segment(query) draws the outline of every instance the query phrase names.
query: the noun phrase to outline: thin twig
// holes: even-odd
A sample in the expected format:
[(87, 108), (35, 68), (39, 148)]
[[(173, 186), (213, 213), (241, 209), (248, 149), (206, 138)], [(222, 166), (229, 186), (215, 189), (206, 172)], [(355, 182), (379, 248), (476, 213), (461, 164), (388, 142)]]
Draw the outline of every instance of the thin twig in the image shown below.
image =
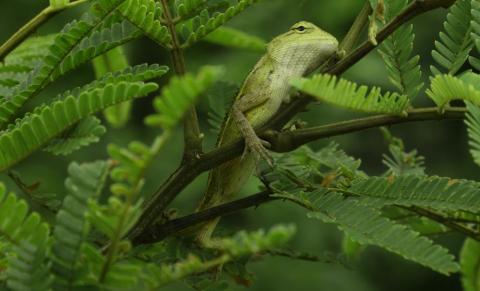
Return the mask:
[[(184, 122), (184, 150), (183, 163), (186, 163), (191, 160), (195, 160), (202, 151), (203, 134), (201, 133), (196, 108), (192, 107), (185, 115)], [(181, 45), (175, 25), (175, 20), (172, 16), (168, 2), (168, 0), (160, 0), (163, 8), (164, 23), (169, 31), (169, 32), (172, 37), (172, 49), (170, 50), (175, 73), (178, 75), (182, 75), (186, 74), (185, 61)]]
[(78, 0), (74, 1), (63, 7), (57, 8), (48, 7), (44, 9), (36, 15), (22, 27), (18, 30), (4, 43), (0, 47), (0, 62), (4, 60), (7, 55), (27, 38), (37, 30), (37, 29), (51, 18), (64, 9), (71, 8), (89, 1), (90, 0)]

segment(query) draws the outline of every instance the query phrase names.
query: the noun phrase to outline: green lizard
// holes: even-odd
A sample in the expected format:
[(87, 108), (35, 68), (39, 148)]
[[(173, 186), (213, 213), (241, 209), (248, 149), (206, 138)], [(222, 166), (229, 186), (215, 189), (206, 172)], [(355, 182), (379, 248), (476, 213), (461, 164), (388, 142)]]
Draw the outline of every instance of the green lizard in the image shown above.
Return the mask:
[[(337, 52), (338, 42), (335, 37), (311, 23), (303, 21), (293, 25), (289, 31), (273, 39), (268, 45), (266, 54), (261, 58), (247, 77), (230, 110), (220, 132), (217, 142), (217, 146), (221, 146), (231, 142), (241, 137), (245, 139), (246, 146), (244, 154), (240, 157), (225, 163), (214, 169), (210, 172), (206, 193), (197, 210), (201, 210), (211, 207), (228, 200), (241, 189), (254, 170), (256, 161), (262, 158), (271, 164), (271, 158), (264, 146), (265, 142), (256, 135), (254, 129), (264, 124), (278, 111), (282, 103), (289, 103), (291, 95), (289, 81), (293, 78), (300, 77), (313, 71)], [(208, 244), (211, 235), (219, 219), (217, 219), (203, 226), (197, 234), (197, 240), (202, 244)]]

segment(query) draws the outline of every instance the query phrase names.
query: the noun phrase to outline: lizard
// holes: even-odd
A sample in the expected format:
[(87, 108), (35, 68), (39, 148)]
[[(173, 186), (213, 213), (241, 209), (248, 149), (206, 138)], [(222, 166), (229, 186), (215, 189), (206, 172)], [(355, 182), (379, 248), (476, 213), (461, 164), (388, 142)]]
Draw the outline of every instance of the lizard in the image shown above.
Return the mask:
[[(256, 135), (255, 129), (263, 125), (277, 113), (283, 103), (289, 103), (291, 98), (290, 80), (310, 73), (324, 63), (338, 52), (338, 42), (335, 37), (309, 22), (302, 21), (295, 24), (286, 32), (273, 39), (267, 46), (266, 52), (256, 64), (248, 75), (234, 100), (221, 128), (216, 145), (218, 147), (232, 142), (243, 137), (245, 141), (245, 149), (243, 155), (219, 166), (210, 171), (206, 192), (197, 209), (199, 211), (209, 208), (231, 199), (241, 188), (255, 170), (255, 166), (260, 159), (265, 159), (271, 166), (272, 162), (271, 157), (266, 148), (268, 144)], [(196, 233), (196, 240), (202, 245), (208, 246), (212, 242), (211, 236), (219, 220), (218, 218), (203, 225)]]

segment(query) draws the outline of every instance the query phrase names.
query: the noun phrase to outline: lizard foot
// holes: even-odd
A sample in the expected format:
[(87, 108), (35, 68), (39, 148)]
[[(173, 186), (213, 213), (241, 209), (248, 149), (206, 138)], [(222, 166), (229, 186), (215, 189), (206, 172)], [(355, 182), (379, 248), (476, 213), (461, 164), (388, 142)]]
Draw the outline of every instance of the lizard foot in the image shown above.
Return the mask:
[(265, 160), (270, 167), (273, 167), (273, 159), (272, 157), (266, 148), (271, 147), (270, 143), (256, 136), (253, 138), (249, 138), (245, 140), (246, 144), (246, 147), (242, 156), (242, 158), (244, 158), (247, 152), (251, 152), (254, 157), (254, 158), (257, 163), (262, 160)]

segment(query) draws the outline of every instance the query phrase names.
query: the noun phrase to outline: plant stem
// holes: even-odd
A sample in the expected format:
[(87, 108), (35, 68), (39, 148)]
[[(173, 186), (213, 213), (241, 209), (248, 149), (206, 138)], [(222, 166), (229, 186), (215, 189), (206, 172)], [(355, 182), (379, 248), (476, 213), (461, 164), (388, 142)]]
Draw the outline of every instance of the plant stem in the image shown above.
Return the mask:
[(263, 134), (262, 138), (270, 142), (274, 151), (279, 152), (286, 152), (291, 151), (307, 143), (334, 135), (338, 135), (355, 132), (378, 127), (403, 123), (422, 121), (449, 119), (463, 119), (466, 109), (464, 108), (450, 108), (444, 113), (440, 113), (436, 107), (431, 108), (425, 108), (413, 109), (409, 111), (406, 117), (391, 115), (380, 115), (357, 119), (348, 121), (344, 121), (325, 125), (290, 131), (268, 131)]
[(13, 34), (7, 41), (0, 46), (0, 62), (3, 61), (6, 56), (21, 43), (32, 34), (43, 24), (59, 12), (65, 9), (74, 7), (80, 4), (87, 2), (89, 0), (79, 0), (72, 2), (65, 6), (60, 8), (56, 8), (48, 7), (44, 9)]
[[(183, 164), (191, 160), (195, 160), (202, 151), (202, 147), (203, 135), (200, 129), (197, 113), (195, 107), (193, 107), (186, 112), (184, 123), (184, 149)], [(163, 6), (165, 24), (172, 38), (172, 44), (171, 55), (174, 68), (177, 75), (184, 75), (186, 72), (184, 56), (175, 26), (175, 22), (173, 18), (168, 4), (168, 0), (161, 0), (162, 8)]]

